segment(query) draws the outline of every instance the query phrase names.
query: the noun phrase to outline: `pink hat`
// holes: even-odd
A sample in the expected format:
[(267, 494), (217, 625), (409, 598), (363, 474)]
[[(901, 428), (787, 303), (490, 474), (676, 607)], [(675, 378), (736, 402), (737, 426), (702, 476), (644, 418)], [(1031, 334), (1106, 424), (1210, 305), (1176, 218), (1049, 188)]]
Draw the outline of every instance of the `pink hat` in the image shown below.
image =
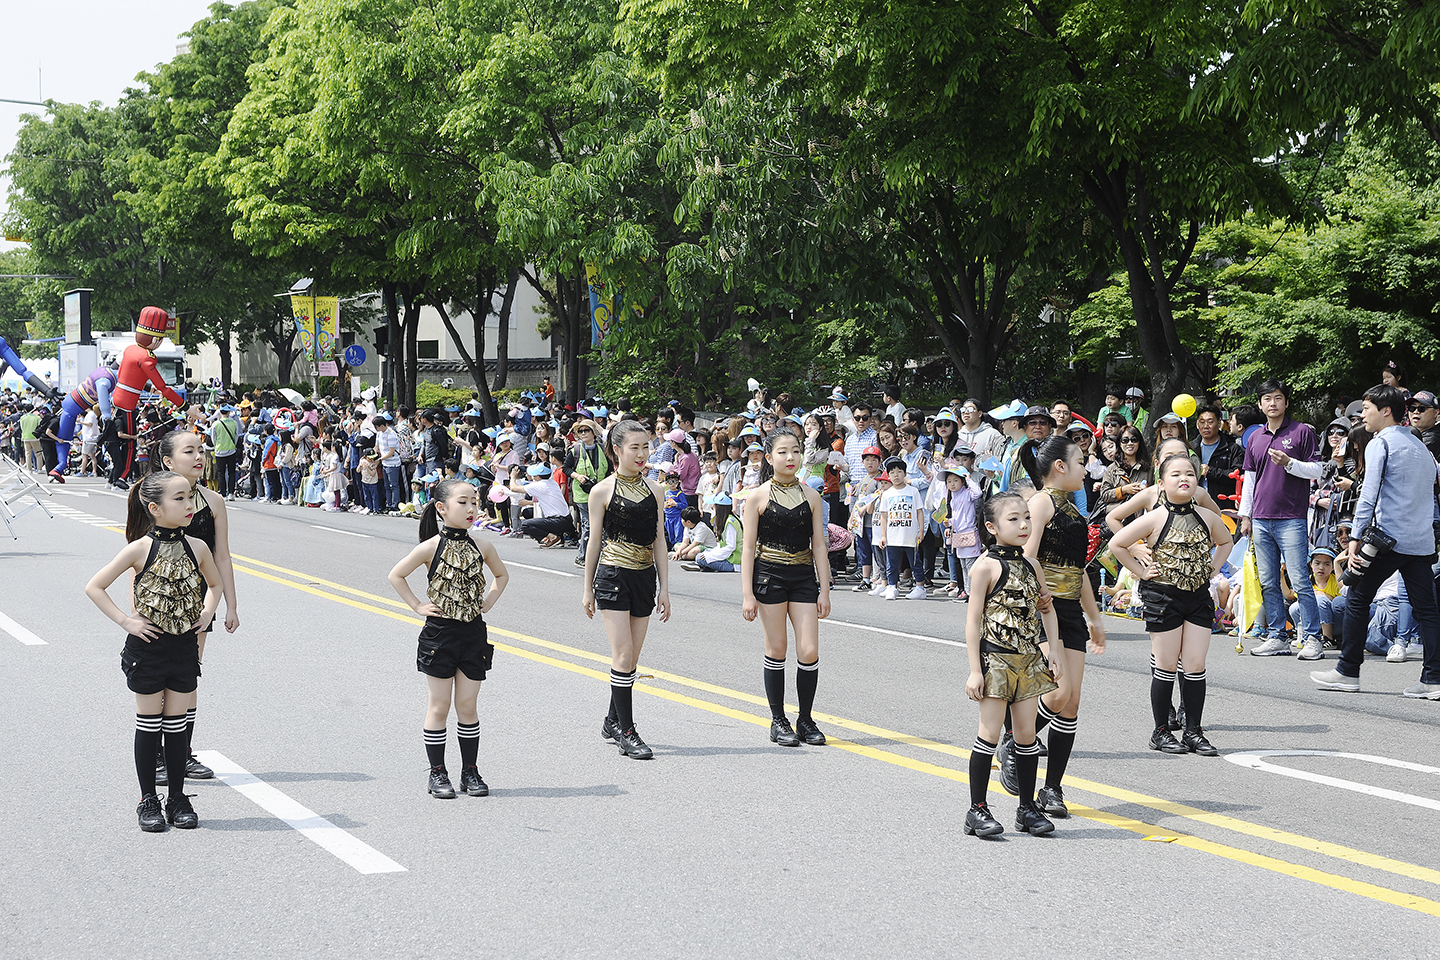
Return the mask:
[(679, 442), (687, 439), (685, 432), (677, 427), (665, 435), (664, 439), (673, 442)]

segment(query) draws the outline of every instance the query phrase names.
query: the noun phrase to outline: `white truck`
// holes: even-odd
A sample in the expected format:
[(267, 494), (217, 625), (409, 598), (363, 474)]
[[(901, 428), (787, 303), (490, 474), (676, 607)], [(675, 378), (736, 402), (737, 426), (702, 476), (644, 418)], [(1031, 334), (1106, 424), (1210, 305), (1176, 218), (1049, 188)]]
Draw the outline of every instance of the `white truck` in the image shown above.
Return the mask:
[[(153, 348), (158, 370), (166, 384), (185, 394), (185, 356), (183, 348), (177, 346), (167, 337)], [(125, 349), (135, 343), (134, 334), (130, 332), (107, 332), (93, 334), (93, 340), (99, 351), (99, 362), (118, 372), (121, 355)], [(159, 394), (150, 389), (141, 395), (144, 401), (149, 402), (159, 399)], [(90, 373), (88, 369), (79, 374), (82, 378)]]

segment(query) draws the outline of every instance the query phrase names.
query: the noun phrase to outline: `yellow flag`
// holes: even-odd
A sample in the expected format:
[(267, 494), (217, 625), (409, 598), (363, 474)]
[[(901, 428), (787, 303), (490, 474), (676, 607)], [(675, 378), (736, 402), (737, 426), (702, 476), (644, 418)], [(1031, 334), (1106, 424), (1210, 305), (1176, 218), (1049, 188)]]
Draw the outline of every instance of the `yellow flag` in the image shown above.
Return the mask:
[(1242, 567), (1243, 608), (1240, 612), (1238, 625), (1241, 638), (1245, 636), (1263, 609), (1263, 592), (1253, 545), (1247, 550)]

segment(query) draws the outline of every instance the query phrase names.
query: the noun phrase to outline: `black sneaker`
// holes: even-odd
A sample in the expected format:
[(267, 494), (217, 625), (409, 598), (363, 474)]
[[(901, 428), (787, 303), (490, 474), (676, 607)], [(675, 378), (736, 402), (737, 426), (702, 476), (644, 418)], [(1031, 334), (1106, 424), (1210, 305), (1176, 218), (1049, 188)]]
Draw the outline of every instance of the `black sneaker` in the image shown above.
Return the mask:
[(1169, 709), (1166, 729), (1172, 731), (1178, 731), (1183, 729), (1183, 724), (1178, 718), (1176, 709), (1172, 704)]
[(1150, 749), (1169, 754), (1183, 754), (1188, 752), (1187, 748), (1177, 741), (1171, 732), (1163, 726), (1158, 728), (1153, 732), (1149, 742)]
[(853, 592), (865, 592), (872, 589), (873, 585), (871, 581), (867, 579), (863, 579), (857, 584), (851, 588)]
[(489, 792), (488, 786), (478, 772), (478, 768), (474, 766), (462, 768), (460, 783), (461, 790), (469, 796), (478, 797), (488, 796)]
[(986, 838), (1004, 834), (1003, 825), (995, 819), (988, 808), (988, 804), (981, 803), (972, 805), (965, 819), (963, 831), (965, 835), (970, 835)]
[(1000, 767), (1000, 779), (1002, 787), (1012, 796), (1018, 796), (1019, 790), (1017, 765), (1013, 749), (1014, 745), (1013, 735), (1008, 732), (1002, 735), (1001, 743), (997, 747), (996, 757)]
[(607, 716), (602, 723), (601, 734), (602, 732), (602, 738), (608, 741), (619, 741), (621, 733), (618, 723), (613, 717)]
[(1181, 744), (1185, 749), (1198, 755), (1210, 757), (1218, 756), (1219, 752), (1208, 740), (1204, 735), (1203, 730), (1197, 728), (1193, 730), (1185, 729), (1181, 739)]
[(809, 717), (797, 718), (796, 733), (805, 744), (815, 746), (825, 745), (827, 741), (825, 736), (813, 719)]
[(781, 717), (772, 719), (769, 732), (769, 737), (772, 742), (784, 747), (795, 747), (799, 746), (800, 741), (787, 718)]
[(145, 794), (137, 807), (137, 813), (140, 829), (145, 832), (163, 832), (167, 829), (165, 816), (162, 810), (158, 796), (154, 794)]
[(639, 735), (637, 730), (633, 726), (630, 730), (622, 732), (617, 741), (621, 753), (633, 759), (642, 760), (648, 760), (653, 758), (653, 752)]
[(1036, 806), (1049, 816), (1061, 819), (1067, 819), (1070, 815), (1064, 799), (1062, 788), (1050, 786), (1046, 784), (1040, 787), (1036, 799)]
[(165, 806), (165, 819), (179, 829), (195, 829), (198, 825), (198, 817), (191, 804), (189, 795), (182, 794), (178, 797), (167, 799)]
[(214, 775), (213, 771), (207, 766), (200, 762), (193, 753), (188, 756), (186, 767), (186, 775), (187, 779), (196, 780), (205, 780), (212, 779)]
[(1035, 806), (1034, 801), (1020, 803), (1017, 810), (1015, 827), (1017, 831), (1028, 833), (1034, 836), (1043, 836), (1054, 832), (1055, 826), (1042, 811)]
[(431, 769), (428, 786), (428, 791), (430, 795), (439, 799), (456, 799), (456, 793), (452, 785), (445, 767), (438, 766)]

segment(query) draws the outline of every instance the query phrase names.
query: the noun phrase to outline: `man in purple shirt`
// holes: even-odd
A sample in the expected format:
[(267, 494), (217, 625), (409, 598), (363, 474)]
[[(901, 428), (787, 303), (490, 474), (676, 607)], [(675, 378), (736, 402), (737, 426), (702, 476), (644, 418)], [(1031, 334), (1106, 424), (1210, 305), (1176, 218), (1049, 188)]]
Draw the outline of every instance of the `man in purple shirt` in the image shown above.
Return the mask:
[(1298, 598), (1300, 613), (1300, 660), (1322, 660), (1324, 652), (1317, 604), (1308, 572), (1307, 508), (1311, 480), (1319, 477), (1322, 465), (1315, 461), (1319, 442), (1312, 428), (1288, 418), (1289, 391), (1284, 383), (1270, 378), (1259, 386), (1259, 406), (1267, 422), (1252, 434), (1245, 446), (1244, 483), (1240, 507), (1241, 533), (1252, 537), (1264, 601), (1269, 637), (1261, 644), (1251, 648), (1250, 653), (1257, 656), (1291, 655), (1292, 647), (1285, 635), (1286, 607), (1281, 587), (1281, 564), (1282, 558)]

